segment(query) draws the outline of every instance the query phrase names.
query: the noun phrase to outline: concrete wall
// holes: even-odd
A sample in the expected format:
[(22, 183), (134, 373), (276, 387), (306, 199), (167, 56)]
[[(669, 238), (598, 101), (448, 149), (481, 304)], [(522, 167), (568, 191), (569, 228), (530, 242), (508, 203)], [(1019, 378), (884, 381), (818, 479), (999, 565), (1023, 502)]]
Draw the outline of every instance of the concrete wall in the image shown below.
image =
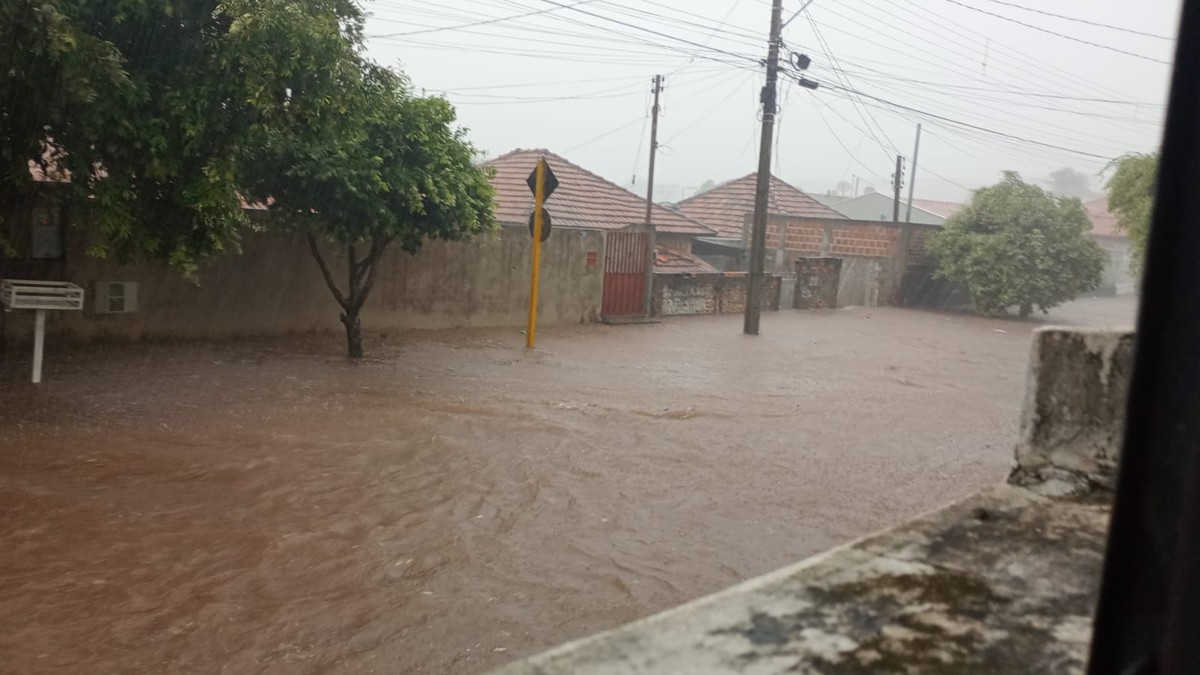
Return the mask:
[(1018, 467), (1012, 480), (1019, 484), (1048, 484), (1067, 491), (1079, 491), (1094, 485), (1114, 489), (1116, 467), (1123, 436), (1127, 392), (1133, 365), (1134, 336), (1132, 332), (1091, 329), (1044, 327), (1035, 330), (1027, 383), (1027, 391), (1016, 452)]
[[(149, 265), (119, 266), (72, 249), (60, 277), (85, 287), (89, 300), (85, 312), (50, 312), (47, 331), (53, 335), (92, 338), (136, 339), (158, 337), (202, 338), (341, 330), (340, 311), (301, 237), (253, 234), (246, 237), (241, 254), (224, 256), (202, 268), (197, 282), (188, 281), (170, 269)], [(523, 228), (504, 228), (500, 233), (465, 242), (428, 242), (415, 257), (392, 246), (383, 258), (377, 282), (362, 312), (367, 332), (412, 328), (523, 325), (527, 314), (531, 249), (529, 236)], [(541, 321), (547, 324), (597, 321), (603, 292), (604, 233), (597, 230), (556, 230), (543, 248), (540, 295)], [(138, 281), (139, 309), (133, 314), (95, 314), (90, 301), (97, 281)], [(7, 318), (6, 335), (21, 338), (31, 333), (31, 312), (11, 312)], [(327, 256), (337, 280), (345, 278), (344, 260), (330, 249)], [(595, 263), (587, 265), (588, 254), (593, 252)], [(0, 260), (0, 276), (5, 276), (4, 262)]]
[[(743, 312), (745, 307), (746, 286), (748, 277), (745, 273), (727, 273), (723, 274), (655, 274), (652, 301), (653, 314), (661, 316), (731, 313)], [(768, 275), (764, 287), (763, 309), (774, 311), (780, 308), (781, 280), (778, 276)]]

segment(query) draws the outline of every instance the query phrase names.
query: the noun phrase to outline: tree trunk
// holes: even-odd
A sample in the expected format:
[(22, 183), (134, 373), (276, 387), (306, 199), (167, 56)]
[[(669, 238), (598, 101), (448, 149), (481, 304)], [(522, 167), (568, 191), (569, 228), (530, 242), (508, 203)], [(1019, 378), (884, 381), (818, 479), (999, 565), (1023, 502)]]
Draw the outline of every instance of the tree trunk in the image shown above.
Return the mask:
[(1033, 309), (1032, 304), (1026, 303), (1020, 305), (1019, 314), (1020, 319), (1026, 319), (1030, 317), (1032, 313)]
[(331, 272), (320, 252), (316, 237), (311, 233), (306, 236), (310, 250), (319, 267), (326, 284), (343, 311), (340, 318), (346, 329), (348, 357), (354, 359), (362, 358), (364, 354), (362, 342), (362, 329), (360, 317), (360, 311), (375, 283), (379, 259), (391, 239), (380, 235), (373, 236), (371, 240), (371, 251), (361, 260), (357, 259), (354, 245), (347, 245), (348, 286), (345, 294), (340, 290), (334, 280)]
[(362, 329), (361, 322), (357, 309), (351, 313), (345, 313), (341, 315), (341, 320), (344, 325), (346, 330), (347, 348), (347, 357), (354, 359), (361, 359), (364, 355), (362, 340)]

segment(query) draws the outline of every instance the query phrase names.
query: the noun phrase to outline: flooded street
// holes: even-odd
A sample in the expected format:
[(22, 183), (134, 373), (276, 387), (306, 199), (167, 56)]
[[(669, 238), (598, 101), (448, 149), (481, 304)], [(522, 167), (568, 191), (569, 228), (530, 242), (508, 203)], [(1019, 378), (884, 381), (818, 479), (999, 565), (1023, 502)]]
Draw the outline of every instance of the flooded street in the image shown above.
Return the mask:
[[(3, 672), (478, 673), (524, 655), (670, 607), (934, 508), (1007, 476), (1023, 392), (1031, 323), (874, 307), (810, 314), (789, 311), (764, 315), (764, 336), (743, 337), (740, 316), (678, 318), (654, 325), (549, 328), (540, 331), (538, 352), (527, 353), (516, 330), (432, 332), (368, 337), (366, 362), (348, 365), (337, 336), (204, 344), (67, 349), (49, 342), (45, 384), (27, 385), (27, 354), (9, 352), (0, 377), (0, 660)], [(1061, 318), (1075, 322), (1132, 317), (1132, 300), (1091, 300), (1064, 309)]]

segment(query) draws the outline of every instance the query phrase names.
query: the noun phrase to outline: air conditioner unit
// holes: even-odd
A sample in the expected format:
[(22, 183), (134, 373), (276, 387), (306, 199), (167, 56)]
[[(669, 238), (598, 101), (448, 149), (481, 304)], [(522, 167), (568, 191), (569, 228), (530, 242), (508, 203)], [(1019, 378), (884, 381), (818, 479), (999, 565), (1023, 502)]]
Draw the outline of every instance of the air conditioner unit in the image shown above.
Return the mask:
[(96, 283), (94, 296), (95, 300), (94, 311), (98, 314), (131, 313), (137, 311), (138, 303), (138, 283), (130, 281), (100, 281)]

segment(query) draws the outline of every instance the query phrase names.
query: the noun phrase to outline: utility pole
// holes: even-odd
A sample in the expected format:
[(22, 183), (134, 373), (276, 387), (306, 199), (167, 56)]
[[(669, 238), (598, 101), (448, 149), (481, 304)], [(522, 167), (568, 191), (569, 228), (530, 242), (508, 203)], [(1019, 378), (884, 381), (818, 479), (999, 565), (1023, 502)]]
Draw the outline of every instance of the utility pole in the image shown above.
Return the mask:
[(893, 218), (893, 222), (900, 223), (899, 213), (901, 189), (903, 181), (903, 159), (902, 155), (897, 155), (895, 172), (893, 176), (894, 201)]
[(916, 137), (909, 181), (908, 201), (905, 222), (910, 224), (911, 220), (916, 175), (918, 163), (919, 149), (921, 137), (922, 125), (918, 122), (916, 130)]
[(652, 220), (655, 171), (655, 165), (658, 146), (657, 136), (660, 107), (659, 97), (662, 90), (663, 75), (656, 75), (653, 80), (653, 93), (654, 97), (652, 111), (651, 135), (647, 189), (645, 225), (647, 232), (647, 266), (645, 282), (644, 309), (646, 317), (651, 316), (652, 308), (654, 273), (654, 267), (656, 252), (656, 231)]
[(768, 53), (766, 65), (766, 81), (761, 93), (762, 113), (762, 124), (753, 219), (747, 293), (744, 321), (744, 333), (748, 335), (758, 335), (760, 331), (761, 305), (764, 276), (765, 249), (770, 182), (771, 152), (777, 106), (777, 81), (779, 66), (782, 0), (772, 0), (772, 7)]

